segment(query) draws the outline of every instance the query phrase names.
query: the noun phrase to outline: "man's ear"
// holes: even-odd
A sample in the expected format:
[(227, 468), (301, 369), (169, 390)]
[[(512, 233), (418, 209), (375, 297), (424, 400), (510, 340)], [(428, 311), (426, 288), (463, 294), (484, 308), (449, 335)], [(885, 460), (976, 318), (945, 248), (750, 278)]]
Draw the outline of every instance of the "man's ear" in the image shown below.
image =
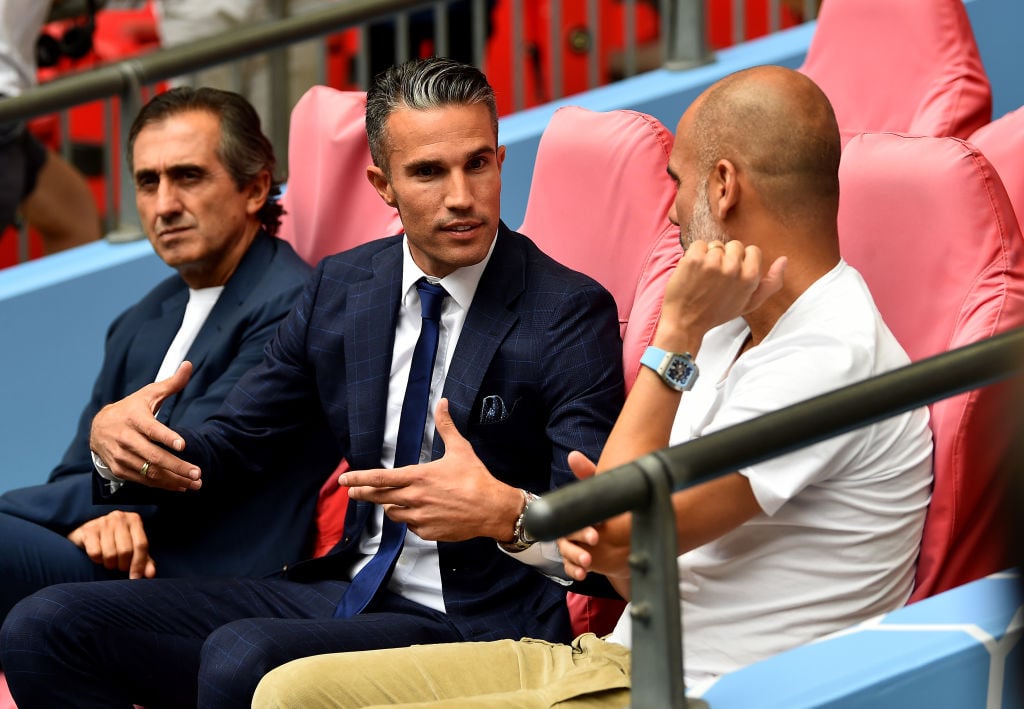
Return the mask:
[(269, 194), (272, 180), (269, 172), (264, 170), (257, 175), (244, 190), (247, 198), (246, 207), (247, 213), (251, 215), (257, 213), (262, 208), (269, 198)]
[(383, 171), (375, 165), (371, 165), (366, 168), (366, 177), (385, 203), (392, 207), (397, 208), (397, 203), (389, 180)]
[(736, 166), (731, 160), (721, 159), (716, 162), (709, 184), (709, 198), (713, 215), (720, 220), (724, 220), (732, 209), (736, 207), (739, 201), (741, 192)]

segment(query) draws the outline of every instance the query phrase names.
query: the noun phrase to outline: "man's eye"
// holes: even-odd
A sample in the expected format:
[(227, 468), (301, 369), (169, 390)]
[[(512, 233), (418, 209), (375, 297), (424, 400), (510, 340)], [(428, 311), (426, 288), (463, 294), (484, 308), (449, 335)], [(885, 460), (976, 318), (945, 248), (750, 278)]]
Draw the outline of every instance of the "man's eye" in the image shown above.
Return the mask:
[(415, 174), (420, 177), (430, 177), (434, 175), (435, 171), (433, 167), (425, 166), (417, 168)]
[(486, 166), (487, 162), (483, 157), (473, 158), (468, 164), (469, 169), (476, 170), (482, 169)]

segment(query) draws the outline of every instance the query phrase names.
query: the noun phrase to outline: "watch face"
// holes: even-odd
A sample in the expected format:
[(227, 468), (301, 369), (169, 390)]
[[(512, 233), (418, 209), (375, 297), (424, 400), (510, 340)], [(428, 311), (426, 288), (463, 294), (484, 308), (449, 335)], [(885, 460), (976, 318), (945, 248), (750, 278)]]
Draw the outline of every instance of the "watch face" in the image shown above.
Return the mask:
[(665, 372), (665, 376), (670, 380), (684, 386), (688, 384), (695, 370), (694, 366), (691, 361), (681, 356), (677, 356), (672, 358)]

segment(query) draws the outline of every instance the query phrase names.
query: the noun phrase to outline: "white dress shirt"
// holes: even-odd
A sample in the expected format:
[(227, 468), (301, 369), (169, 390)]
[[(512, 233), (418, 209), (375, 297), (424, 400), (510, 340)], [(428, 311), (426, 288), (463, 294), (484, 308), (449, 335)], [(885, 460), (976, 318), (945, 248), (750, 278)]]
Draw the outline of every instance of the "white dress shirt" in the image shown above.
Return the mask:
[[(442, 308), (438, 346), (430, 389), (429, 404), (419, 462), (430, 462), (434, 436), (434, 412), (441, 398), (446, 375), (467, 315), (483, 272), (493, 252), (495, 238), (488, 253), (480, 263), (458, 269), (442, 279), (426, 276), (413, 260), (406, 240), (403, 246), (402, 304), (398, 315), (388, 394), (384, 438), (381, 460), (382, 467), (393, 468), (401, 412), (416, 342), (419, 336), (422, 320), (419, 295), (414, 284), (421, 278), (440, 284), (448, 293)], [(388, 584), (389, 590), (411, 600), (436, 610), (445, 611), (436, 542), (423, 540), (411, 531), (407, 531), (403, 548)], [(354, 566), (352, 576), (366, 564), (379, 547), (383, 520), (383, 508), (378, 506), (359, 543), (359, 550), (367, 556)]]
[[(165, 355), (154, 381), (160, 381), (172, 375), (184, 360), (187, 353), (223, 291), (225, 286), (216, 286), (200, 289), (189, 289), (189, 298), (181, 324)], [(110, 482), (110, 492), (115, 492), (123, 483), (101, 459), (96, 453), (92, 452), (94, 467), (99, 475)]]

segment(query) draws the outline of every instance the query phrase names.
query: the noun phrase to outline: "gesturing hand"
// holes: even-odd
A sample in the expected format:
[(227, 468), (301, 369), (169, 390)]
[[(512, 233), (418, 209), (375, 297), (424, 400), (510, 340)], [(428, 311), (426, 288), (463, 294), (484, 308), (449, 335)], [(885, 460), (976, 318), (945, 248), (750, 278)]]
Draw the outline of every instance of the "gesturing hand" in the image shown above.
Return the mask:
[(148, 540), (141, 518), (137, 513), (116, 510), (106, 515), (89, 521), (70, 533), (67, 538), (86, 553), (93, 562), (101, 565), (108, 569), (128, 572), (130, 578), (153, 578), (156, 573), (155, 563), (149, 555)]
[(392, 469), (380, 469), (346, 472), (339, 477), (339, 484), (349, 486), (350, 497), (383, 505), (386, 514), (393, 520), (406, 523), (410, 529), (423, 539), (435, 541), (460, 541), (480, 536), (506, 541), (511, 537), (513, 525), (522, 505), (522, 495), (518, 490), (494, 478), (476, 455), (471, 445), (458, 431), (450, 417), (447, 399), (441, 399), (435, 417), (435, 430), (445, 444), (445, 455), (436, 461)]
[[(629, 574), (628, 559), (630, 548), (630, 518), (627, 513), (593, 526), (589, 526), (558, 539), (558, 545), (566, 574), (574, 580), (581, 581), (592, 571), (604, 574), (624, 599), (628, 597)], [(580, 452), (574, 451), (569, 455), (568, 462), (576, 477), (582, 480), (593, 476), (596, 471), (596, 465)]]
[(201, 488), (200, 471), (195, 466), (170, 453), (163, 446), (182, 451), (185, 443), (174, 431), (156, 420), (155, 413), (166, 398), (184, 389), (191, 375), (191, 363), (185, 361), (171, 377), (146, 386), (117, 402), (104, 406), (93, 419), (90, 435), (90, 447), (119, 479), (176, 491), (195, 490)]

